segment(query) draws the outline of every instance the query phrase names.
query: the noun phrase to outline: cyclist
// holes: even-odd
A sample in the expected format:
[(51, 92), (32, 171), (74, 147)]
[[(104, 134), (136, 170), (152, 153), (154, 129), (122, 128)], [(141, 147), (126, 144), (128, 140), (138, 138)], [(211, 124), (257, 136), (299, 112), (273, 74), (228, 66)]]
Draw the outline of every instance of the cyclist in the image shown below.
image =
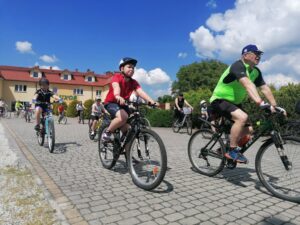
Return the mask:
[(83, 125), (84, 123), (84, 114), (83, 114), (85, 109), (86, 109), (84, 105), (83, 106), (82, 101), (81, 101), (76, 105), (76, 109), (78, 116), (78, 122), (79, 124), (82, 120)]
[(59, 118), (58, 122), (61, 123), (59, 122), (63, 119), (65, 110), (64, 107), (65, 106), (61, 103), (60, 103), (57, 109), (58, 109)]
[(188, 101), (184, 99), (184, 95), (181, 93), (180, 92), (178, 96), (175, 100), (175, 118), (178, 119), (178, 123), (181, 123), (184, 117), (183, 108), (185, 106), (187, 106), (193, 110), (193, 107), (187, 102)]
[(93, 137), (95, 134), (95, 128), (98, 121), (102, 113), (106, 113), (106, 111), (102, 103), (101, 104), (101, 99), (100, 97), (96, 97), (95, 103), (92, 105), (91, 116), (92, 121), (91, 128), (92, 131), (91, 134)]
[(204, 120), (208, 120), (209, 117), (208, 112), (207, 102), (205, 100), (201, 100), (200, 105), (201, 118), (206, 119)]
[[(251, 44), (244, 47), (242, 51), (241, 59), (237, 61), (227, 68), (221, 76), (210, 100), (213, 110), (217, 112), (222, 116), (224, 116), (234, 122), (231, 129), (230, 140), (230, 148), (229, 152), (225, 154), (226, 158), (232, 159), (243, 164), (247, 162), (247, 158), (239, 152), (241, 148), (238, 146), (238, 142), (246, 135), (250, 135), (253, 130), (249, 125), (247, 128), (248, 115), (242, 108), (241, 104), (245, 99), (248, 93), (249, 97), (261, 108), (267, 108), (273, 112), (275, 111), (275, 106), (279, 110), (285, 113), (285, 110), (277, 106), (276, 101), (268, 85), (266, 85), (261, 72), (256, 66), (259, 64), (263, 51), (259, 50), (257, 46)], [(262, 100), (256, 88), (259, 88), (269, 103)]]
[(3, 116), (5, 108), (5, 104), (4, 100), (0, 99), (0, 116)]
[(17, 115), (18, 117), (20, 112), (23, 108), (23, 105), (18, 99), (15, 104), (15, 108)]
[(37, 131), (41, 130), (40, 129), (40, 122), (41, 114), (47, 110), (48, 106), (47, 102), (48, 103), (50, 103), (51, 96), (52, 97), (57, 101), (62, 101), (60, 98), (51, 91), (49, 89), (49, 80), (45, 78), (41, 78), (39, 81), (39, 83), (40, 89), (37, 90), (34, 97), (34, 102), (38, 102), (35, 105), (36, 122), (36, 126), (33, 128)]
[(151, 104), (156, 104), (155, 101), (144, 92), (138, 82), (134, 79), (132, 77), (134, 73), (134, 70), (137, 64), (137, 60), (135, 59), (126, 57), (121, 60), (119, 64), (120, 73), (115, 73), (112, 79), (109, 87), (109, 91), (106, 97), (105, 102), (105, 108), (114, 119), (111, 122), (105, 133), (103, 134), (102, 139), (104, 142), (108, 142), (112, 140), (112, 134), (117, 128), (121, 128), (123, 134), (127, 132), (130, 125), (126, 124), (128, 116), (130, 113), (129, 108), (126, 104), (125, 100), (128, 100), (133, 92), (135, 91), (136, 95), (142, 98)]

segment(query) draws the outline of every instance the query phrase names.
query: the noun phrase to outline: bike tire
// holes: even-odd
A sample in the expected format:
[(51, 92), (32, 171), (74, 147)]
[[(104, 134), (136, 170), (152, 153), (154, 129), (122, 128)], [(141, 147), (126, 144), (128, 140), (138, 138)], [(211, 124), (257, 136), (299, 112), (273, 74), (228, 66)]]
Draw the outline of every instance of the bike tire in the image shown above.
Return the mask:
[[(267, 190), (275, 196), (282, 199), (293, 202), (300, 203), (300, 183), (299, 185), (300, 169), (299, 164), (293, 165), (295, 163), (291, 163), (292, 167), (291, 171), (287, 172), (280, 158), (276, 149), (274, 141), (270, 139), (262, 145), (259, 150), (256, 156), (255, 163), (256, 172), (260, 181)], [(300, 164), (300, 158), (299, 154), (300, 148), (300, 137), (286, 136), (282, 138), (284, 144), (283, 147), (288, 148), (287, 145), (292, 143), (293, 147), (297, 153), (292, 154), (290, 148), (284, 150), (287, 155), (289, 161), (294, 159), (294, 162), (297, 157)], [(297, 182), (290, 183), (286, 181), (282, 183), (286, 186), (279, 189), (280, 182), (282, 182), (280, 178), (276, 178), (275, 175), (271, 175), (271, 173), (276, 173), (282, 171), (287, 174), (285, 177), (291, 177), (295, 175), (299, 175), (296, 179)], [(296, 190), (295, 188), (295, 193), (297, 193), (297, 196), (290, 196), (288, 192), (292, 189), (294, 184), (298, 185)], [(272, 164), (268, 170), (268, 162), (272, 162), (269, 164)], [(280, 169), (275, 167), (275, 165), (280, 165), (281, 163)], [(270, 156), (274, 152), (275, 156)], [(282, 193), (280, 189), (284, 190)], [(272, 148), (273, 146), (273, 152), (271, 148)]]
[[(156, 142), (157, 142), (161, 158), (160, 170), (159, 170), (157, 165), (154, 164), (154, 166), (151, 172), (156, 178), (155, 179), (152, 183), (143, 182), (140, 178), (140, 176), (136, 174), (134, 167), (136, 165), (134, 161), (137, 161), (134, 157), (132, 148), (134, 147), (134, 144), (137, 138), (136, 137), (132, 138), (128, 144), (128, 148), (126, 150), (126, 156), (129, 170), (133, 183), (140, 188), (141, 188), (148, 191), (155, 189), (163, 180), (165, 176), (167, 169), (167, 155), (165, 147), (163, 142), (159, 135), (157, 133), (150, 129), (144, 128), (146, 129), (141, 129), (140, 135), (143, 135), (144, 139), (148, 137), (147, 135), (152, 136)], [(146, 170), (150, 170), (148, 169), (153, 167), (149, 166), (150, 165), (146, 166)], [(151, 157), (151, 161), (155, 161), (155, 157)], [(147, 171), (147, 175), (149, 179), (149, 171)], [(155, 173), (159, 174), (157, 175), (157, 177)], [(150, 158), (147, 160), (150, 161)], [(153, 171), (155, 170), (156, 172)]]
[(62, 123), (65, 124), (67, 123), (67, 117), (65, 115), (62, 120)]
[[(104, 168), (108, 169), (112, 169), (115, 165), (117, 161), (119, 156), (117, 156), (114, 150), (114, 144), (112, 143), (103, 143), (102, 139), (102, 135), (108, 127), (109, 125), (110, 124), (103, 123), (98, 132), (98, 151), (101, 163)], [(109, 159), (106, 157), (109, 156)]]
[(49, 152), (52, 153), (53, 153), (55, 144), (55, 132), (54, 123), (53, 121), (49, 121), (48, 124), (48, 134), (47, 132), (48, 138), (48, 144)]
[[(202, 129), (195, 132), (191, 137), (188, 144), (188, 156), (193, 168), (201, 174), (208, 176), (214, 176), (222, 171), (225, 165), (226, 160), (224, 155), (225, 153), (225, 146), (221, 138), (213, 141), (212, 144), (216, 143), (215, 144), (213, 150), (203, 149), (207, 143), (211, 140), (213, 136), (213, 132), (208, 129)], [(203, 133), (210, 133), (210, 138), (203, 138)], [(211, 165), (212, 161), (215, 165), (213, 168)], [(216, 148), (215, 146), (218, 142), (218, 146)], [(204, 164), (202, 167), (199, 163)], [(209, 160), (207, 159), (209, 155)]]
[(174, 121), (172, 125), (172, 129), (174, 133), (178, 133), (180, 129), (180, 126), (178, 124), (178, 119)]
[(89, 136), (90, 140), (94, 140), (96, 134), (95, 132), (95, 135), (92, 135), (91, 132), (91, 123), (90, 125), (91, 119), (89, 119), (88, 122), (89, 131), (87, 132), (89, 132)]
[(191, 119), (187, 119), (186, 123), (187, 129), (187, 131), (188, 135), (192, 135), (192, 120)]
[(38, 143), (41, 147), (42, 145), (43, 147), (45, 138), (45, 134), (44, 130), (39, 130), (41, 131), (37, 131), (37, 135)]

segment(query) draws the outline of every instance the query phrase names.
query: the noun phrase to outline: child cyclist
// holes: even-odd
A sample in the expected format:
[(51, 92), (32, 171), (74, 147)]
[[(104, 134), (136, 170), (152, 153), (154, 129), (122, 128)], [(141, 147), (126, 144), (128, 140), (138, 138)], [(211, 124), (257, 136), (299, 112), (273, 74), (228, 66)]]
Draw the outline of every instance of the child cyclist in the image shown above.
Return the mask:
[(34, 129), (37, 131), (40, 130), (40, 125), (39, 127), (40, 122), (40, 118), (42, 113), (46, 111), (48, 107), (48, 104), (46, 103), (50, 103), (51, 96), (52, 97), (57, 101), (63, 102), (62, 101), (57, 95), (56, 95), (51, 91), (49, 89), (49, 80), (45, 78), (41, 78), (39, 81), (39, 83), (40, 89), (37, 90), (35, 94), (35, 96), (33, 100), (34, 104), (36, 102), (35, 106), (36, 112), (35, 111), (36, 117), (36, 125)]
[(104, 142), (108, 142), (112, 140), (112, 134), (116, 129), (120, 128), (123, 133), (125, 134), (130, 125), (126, 124), (128, 118), (129, 112), (129, 108), (125, 101), (129, 99), (132, 93), (135, 92), (138, 96), (142, 98), (152, 105), (156, 104), (156, 102), (144, 92), (139, 84), (136, 80), (132, 78), (137, 61), (132, 58), (123, 58), (119, 64), (119, 68), (120, 72), (115, 74), (112, 78), (109, 88), (109, 91), (104, 102), (104, 105), (106, 109), (114, 119), (111, 122), (105, 133), (102, 135), (102, 139)]

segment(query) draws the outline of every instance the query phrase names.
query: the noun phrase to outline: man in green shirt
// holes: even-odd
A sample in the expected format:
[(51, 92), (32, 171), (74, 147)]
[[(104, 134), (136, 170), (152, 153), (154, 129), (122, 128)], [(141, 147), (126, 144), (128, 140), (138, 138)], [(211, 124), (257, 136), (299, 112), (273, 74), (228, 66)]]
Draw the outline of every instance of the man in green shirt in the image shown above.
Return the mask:
[[(250, 44), (244, 47), (242, 51), (241, 59), (237, 61), (227, 68), (222, 75), (216, 87), (210, 100), (212, 108), (222, 116), (224, 116), (234, 122), (231, 129), (230, 140), (230, 151), (224, 155), (227, 157), (241, 163), (246, 163), (247, 159), (239, 152), (241, 148), (237, 145), (243, 136), (249, 135), (253, 131), (252, 127), (246, 125), (248, 118), (247, 113), (243, 110), (241, 105), (248, 95), (260, 108), (269, 108), (273, 113), (277, 107), (277, 109), (285, 113), (285, 110), (277, 106), (276, 100), (269, 87), (263, 79), (261, 71), (256, 67), (259, 63), (263, 52), (256, 47), (258, 46)], [(263, 101), (256, 88), (259, 88), (269, 103)]]

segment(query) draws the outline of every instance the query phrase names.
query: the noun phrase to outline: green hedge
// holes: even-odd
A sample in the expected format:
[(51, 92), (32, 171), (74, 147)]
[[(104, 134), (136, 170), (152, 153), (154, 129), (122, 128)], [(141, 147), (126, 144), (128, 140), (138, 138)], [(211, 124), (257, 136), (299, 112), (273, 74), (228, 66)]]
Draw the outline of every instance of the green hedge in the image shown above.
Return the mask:
[(68, 117), (76, 117), (77, 115), (76, 106), (78, 103), (78, 101), (76, 100), (74, 100), (70, 102), (67, 109), (66, 114)]
[(151, 126), (156, 127), (171, 127), (173, 119), (173, 111), (169, 110), (151, 109), (147, 109), (146, 113), (146, 117), (150, 122)]
[(94, 102), (94, 101), (93, 99), (89, 99), (85, 101), (84, 104), (83, 104), (86, 109), (84, 111), (84, 117), (85, 119), (89, 119), (89, 118), (91, 114), (91, 109)]

